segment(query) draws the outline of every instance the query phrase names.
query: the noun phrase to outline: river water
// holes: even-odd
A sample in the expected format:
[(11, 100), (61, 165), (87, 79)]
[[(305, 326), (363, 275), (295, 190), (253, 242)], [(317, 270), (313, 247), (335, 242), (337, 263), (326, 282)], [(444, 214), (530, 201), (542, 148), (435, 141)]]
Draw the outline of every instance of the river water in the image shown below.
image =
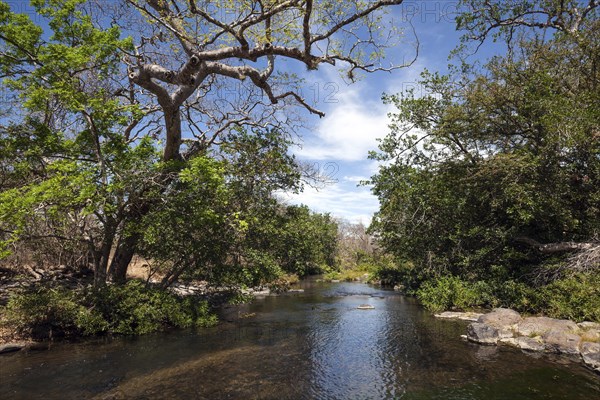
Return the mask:
[[(600, 398), (600, 377), (575, 362), (524, 353), (516, 349), (479, 346), (460, 339), (466, 328), (465, 322), (436, 320), (411, 299), (390, 291), (359, 283), (321, 283), (308, 281), (301, 283), (306, 292), (259, 298), (250, 304), (226, 309), (223, 313), (224, 322), (217, 327), (195, 331), (179, 331), (139, 337), (54, 345), (49, 351), (12, 354), (0, 357), (0, 399), (349, 399), (587, 399)], [(376, 308), (369, 310), (356, 309), (361, 304), (370, 304)]]

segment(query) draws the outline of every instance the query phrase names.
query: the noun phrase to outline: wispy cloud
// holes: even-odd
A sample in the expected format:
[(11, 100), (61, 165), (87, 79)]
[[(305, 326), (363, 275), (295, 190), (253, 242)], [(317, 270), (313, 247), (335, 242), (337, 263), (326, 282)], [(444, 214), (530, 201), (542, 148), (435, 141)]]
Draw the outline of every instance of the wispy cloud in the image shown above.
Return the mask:
[(367, 187), (357, 187), (354, 185), (346, 185), (339, 183), (328, 186), (324, 189), (307, 188), (301, 193), (297, 194), (281, 193), (280, 196), (291, 203), (298, 204), (305, 204), (311, 209), (318, 212), (328, 212), (334, 216), (339, 217), (355, 222), (361, 222), (365, 224), (369, 224), (373, 214), (378, 208), (378, 200), (372, 195)]
[(339, 102), (317, 126), (315, 134), (305, 137), (303, 147), (296, 152), (300, 157), (313, 160), (333, 160), (354, 161), (365, 160), (369, 151), (377, 147), (376, 139), (385, 135), (387, 131), (387, 109), (381, 102), (367, 101), (361, 98), (360, 93), (357, 89), (349, 89), (340, 94)]

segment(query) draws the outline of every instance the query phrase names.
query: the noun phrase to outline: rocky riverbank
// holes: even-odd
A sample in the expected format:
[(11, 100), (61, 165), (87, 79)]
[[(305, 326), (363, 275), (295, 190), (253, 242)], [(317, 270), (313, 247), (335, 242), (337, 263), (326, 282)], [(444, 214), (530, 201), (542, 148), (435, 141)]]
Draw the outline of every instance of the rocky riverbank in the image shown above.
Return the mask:
[(600, 323), (590, 322), (575, 323), (569, 320), (562, 320), (545, 317), (524, 317), (514, 310), (498, 308), (486, 314), (446, 312), (435, 316), (439, 318), (449, 318), (473, 321), (467, 328), (466, 338), (470, 341), (485, 345), (505, 345), (519, 348), (526, 351), (555, 353), (581, 359), (584, 364), (600, 374)]

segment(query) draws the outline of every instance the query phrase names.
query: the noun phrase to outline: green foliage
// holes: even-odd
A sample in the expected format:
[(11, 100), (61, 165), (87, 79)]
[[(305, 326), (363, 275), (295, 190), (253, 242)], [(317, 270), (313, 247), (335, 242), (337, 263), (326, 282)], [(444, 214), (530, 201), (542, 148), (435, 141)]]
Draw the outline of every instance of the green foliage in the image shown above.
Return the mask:
[(107, 323), (97, 311), (83, 306), (75, 292), (66, 289), (56, 288), (39, 288), (32, 291), (13, 296), (9, 301), (5, 309), (7, 325), (21, 333), (27, 334), (37, 338), (43, 338), (55, 336), (80, 334), (93, 334), (105, 331), (107, 327)]
[(92, 292), (87, 295), (85, 301), (92, 305), (104, 318), (107, 322), (109, 331), (116, 334), (137, 335), (156, 331), (168, 326), (183, 328), (198, 326), (209, 326), (216, 323), (216, 317), (210, 313), (206, 302), (193, 297), (186, 297), (182, 298), (163, 289), (150, 287), (139, 281), (133, 280), (123, 285), (111, 285)]
[(365, 277), (370, 277), (370, 273), (365, 269), (361, 269), (359, 266), (355, 269), (346, 269), (339, 271), (328, 271), (324, 276), (325, 281), (331, 281), (335, 280), (352, 282), (353, 281), (366, 280)]
[(487, 305), (488, 299), (486, 292), (486, 286), (483, 282), (474, 284), (471, 284), (453, 276), (444, 276), (431, 281), (426, 282), (417, 290), (417, 297), (426, 308), (434, 312), (438, 312), (446, 310), (457, 309), (463, 310), (469, 308)]
[[(525, 311), (547, 311), (555, 315), (592, 316), (595, 303), (590, 297), (574, 295), (576, 281), (570, 280), (540, 289), (532, 271), (567, 262), (570, 253), (548, 254), (524, 243), (523, 238), (529, 238), (541, 243), (596, 242), (600, 232), (600, 137), (597, 130), (600, 125), (600, 76), (596, 61), (600, 52), (600, 33), (597, 24), (590, 24), (597, 9), (578, 28), (580, 32), (560, 32), (546, 40), (528, 40), (528, 35), (517, 37), (510, 16), (529, 8), (548, 9), (551, 14), (558, 11), (546, 3), (536, 5), (530, 2), (503, 3), (499, 2), (464, 1), (476, 5), (477, 12), (462, 14), (457, 22), (472, 38), (485, 39), (476, 35), (486, 32), (496, 13), (507, 18), (506, 28), (498, 37), (511, 37), (512, 50), (507, 55), (494, 57), (480, 70), (463, 66), (450, 76), (424, 71), (422, 75), (423, 95), (414, 91), (384, 97), (385, 102), (398, 108), (391, 116), (390, 132), (370, 158), (382, 161), (380, 169), (370, 182), (382, 205), (370, 228), (377, 236), (383, 249), (398, 258), (410, 261), (414, 267), (397, 279), (422, 285), (418, 293), (424, 304), (433, 309), (475, 306), (509, 306)], [(557, 293), (554, 302), (540, 298), (538, 293)], [(564, 289), (566, 298), (558, 295), (559, 288)]]
[(124, 285), (112, 285), (86, 293), (60, 288), (42, 288), (12, 297), (6, 307), (6, 323), (11, 328), (37, 338), (50, 338), (58, 336), (95, 335), (109, 333), (113, 334), (136, 335), (157, 331), (169, 326), (182, 328), (210, 326), (216, 323), (216, 316), (211, 313), (206, 302), (193, 297), (182, 298), (163, 289), (148, 287), (138, 281), (131, 281)]
[(558, 318), (564, 318), (579, 321), (600, 321), (600, 274), (596, 272), (588, 274), (579, 274), (571, 277), (558, 280), (542, 288), (539, 295), (539, 301), (544, 312), (553, 317)]
[(397, 261), (390, 257), (388, 257), (381, 262), (376, 263), (373, 271), (371, 280), (380, 282), (382, 285), (392, 287), (397, 285), (401, 285), (406, 293), (413, 293), (418, 286), (419, 280), (415, 273), (413, 263), (402, 261)]

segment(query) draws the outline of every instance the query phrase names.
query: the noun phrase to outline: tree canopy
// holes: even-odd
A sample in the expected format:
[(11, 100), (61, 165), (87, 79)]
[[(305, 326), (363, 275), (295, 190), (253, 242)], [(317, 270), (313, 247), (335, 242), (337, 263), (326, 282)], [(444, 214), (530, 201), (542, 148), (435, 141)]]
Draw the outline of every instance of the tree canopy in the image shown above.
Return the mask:
[[(458, 26), (466, 30), (465, 40), (484, 40), (488, 35), (497, 34), (509, 41), (512, 48), (506, 55), (493, 57), (482, 69), (466, 67), (457, 69), (453, 76), (424, 71), (421, 78), (427, 94), (420, 96), (414, 91), (384, 96), (384, 101), (398, 109), (391, 116), (391, 131), (371, 157), (384, 163), (372, 180), (373, 190), (382, 205), (371, 227), (385, 248), (400, 258), (412, 261), (421, 280), (451, 275), (473, 282), (479, 280), (516, 281), (540, 285), (583, 270), (597, 270), (597, 258), (590, 258), (586, 268), (574, 261), (573, 251), (598, 251), (600, 232), (600, 93), (600, 35), (596, 2), (540, 2), (494, 2), (464, 1), (473, 9), (457, 18)], [(538, 35), (540, 31), (523, 31), (523, 35), (516, 35), (517, 29), (548, 29), (545, 39)]]

